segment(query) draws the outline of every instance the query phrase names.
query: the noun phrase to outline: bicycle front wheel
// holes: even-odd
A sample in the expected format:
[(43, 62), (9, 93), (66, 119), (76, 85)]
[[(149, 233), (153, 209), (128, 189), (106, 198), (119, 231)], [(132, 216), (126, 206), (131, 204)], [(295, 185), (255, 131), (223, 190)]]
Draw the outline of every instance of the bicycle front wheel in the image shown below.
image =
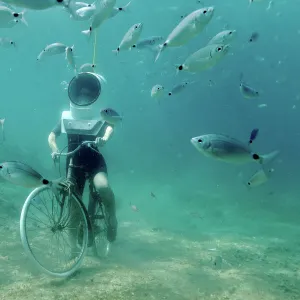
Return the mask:
[(67, 277), (74, 273), (80, 266), (87, 250), (88, 234), (88, 225), (85, 207), (78, 197), (74, 193), (70, 193), (63, 187), (52, 188), (48, 186), (42, 186), (32, 191), (27, 198), (22, 209), (20, 223), (20, 232), (22, 244), (29, 256), (37, 267), (42, 271), (50, 275), (60, 277)]

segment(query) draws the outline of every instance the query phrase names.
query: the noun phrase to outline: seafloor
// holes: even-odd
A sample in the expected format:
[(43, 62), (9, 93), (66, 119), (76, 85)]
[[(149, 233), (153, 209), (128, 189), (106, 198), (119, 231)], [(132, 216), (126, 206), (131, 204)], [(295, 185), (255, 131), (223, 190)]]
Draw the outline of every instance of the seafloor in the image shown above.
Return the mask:
[[(80, 271), (68, 279), (57, 279), (46, 276), (35, 270), (25, 255), (20, 241), (18, 221), (20, 206), (14, 205), (3, 196), (0, 202), (0, 299), (67, 299), (110, 299), (134, 299), (206, 300), (210, 299), (219, 300), (300, 300), (300, 236), (298, 210), (287, 203), (278, 201), (293, 196), (267, 194), (259, 201), (254, 202), (252, 197), (238, 201), (225, 201), (222, 197), (200, 194), (199, 193), (187, 199), (188, 207), (177, 207), (173, 217), (174, 208), (162, 211), (157, 203), (157, 214), (161, 214), (161, 218), (147, 220), (147, 210), (132, 211), (127, 203), (119, 208), (119, 227), (118, 238), (113, 247), (109, 257), (101, 261), (91, 256), (86, 257)], [(16, 190), (12, 187), (1, 195), (10, 194), (10, 199), (16, 197)], [(150, 201), (165, 201), (158, 197)]]

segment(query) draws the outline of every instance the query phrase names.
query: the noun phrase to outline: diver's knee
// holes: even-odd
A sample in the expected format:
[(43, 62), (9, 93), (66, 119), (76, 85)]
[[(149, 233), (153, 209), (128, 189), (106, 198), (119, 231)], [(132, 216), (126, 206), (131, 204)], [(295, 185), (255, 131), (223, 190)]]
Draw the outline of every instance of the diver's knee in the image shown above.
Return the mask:
[(97, 173), (94, 178), (93, 181), (95, 188), (98, 191), (102, 190), (105, 191), (106, 189), (110, 189), (107, 176), (105, 175), (107, 174), (100, 172), (102, 173)]

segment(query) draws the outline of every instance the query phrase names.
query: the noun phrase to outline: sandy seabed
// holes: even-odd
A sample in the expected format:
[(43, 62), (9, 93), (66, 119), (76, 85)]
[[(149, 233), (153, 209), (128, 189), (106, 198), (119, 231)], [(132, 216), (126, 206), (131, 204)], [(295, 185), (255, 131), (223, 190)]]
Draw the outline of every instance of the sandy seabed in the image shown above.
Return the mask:
[[(109, 257), (103, 260), (99, 260), (91, 256), (87, 255), (79, 271), (70, 278), (66, 279), (58, 279), (49, 277), (36, 270), (24, 253), (19, 236), (19, 225), (17, 221), (11, 221), (1, 225), (0, 236), (0, 299), (57, 299), (110, 299), (141, 299), (204, 300), (208, 299), (221, 300), (265, 300), (300, 299), (300, 240), (300, 236), (298, 226), (277, 224), (278, 229), (288, 232), (289, 241), (276, 238), (257, 237), (249, 235), (230, 234), (231, 230), (225, 227), (218, 232), (202, 234), (194, 241), (190, 235), (185, 236), (185, 231), (170, 232), (158, 227), (148, 227), (138, 221), (120, 222), (118, 239), (113, 246)], [(276, 232), (276, 224), (272, 227)]]

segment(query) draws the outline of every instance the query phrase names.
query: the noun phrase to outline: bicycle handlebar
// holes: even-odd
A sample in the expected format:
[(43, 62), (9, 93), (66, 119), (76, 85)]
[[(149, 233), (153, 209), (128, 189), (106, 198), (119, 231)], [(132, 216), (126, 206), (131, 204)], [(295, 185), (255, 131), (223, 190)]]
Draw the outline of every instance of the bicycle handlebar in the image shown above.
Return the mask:
[(94, 141), (83, 141), (77, 148), (70, 152), (63, 153), (61, 152), (57, 153), (58, 156), (71, 156), (75, 154), (76, 152), (80, 150), (80, 148), (86, 145), (86, 146), (91, 148), (92, 144), (93, 145), (97, 146), (97, 143)]

